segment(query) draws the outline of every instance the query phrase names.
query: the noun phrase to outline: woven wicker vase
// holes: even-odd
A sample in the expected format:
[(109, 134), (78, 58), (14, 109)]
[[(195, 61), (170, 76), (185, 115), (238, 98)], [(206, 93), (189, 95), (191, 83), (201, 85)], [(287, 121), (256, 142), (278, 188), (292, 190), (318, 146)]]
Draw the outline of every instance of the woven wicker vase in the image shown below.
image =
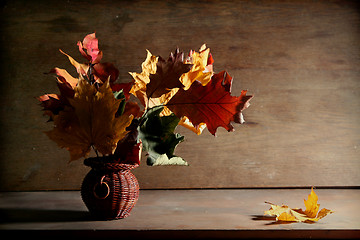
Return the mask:
[(104, 157), (99, 157), (97, 158), (91, 158), (85, 159), (84, 164), (92, 168), (83, 181), (81, 188), (81, 196), (90, 213), (98, 219), (106, 220), (119, 219), (127, 217), (138, 200), (139, 194), (139, 185), (137, 180), (130, 170), (139, 166), (137, 165), (115, 163), (104, 160)]

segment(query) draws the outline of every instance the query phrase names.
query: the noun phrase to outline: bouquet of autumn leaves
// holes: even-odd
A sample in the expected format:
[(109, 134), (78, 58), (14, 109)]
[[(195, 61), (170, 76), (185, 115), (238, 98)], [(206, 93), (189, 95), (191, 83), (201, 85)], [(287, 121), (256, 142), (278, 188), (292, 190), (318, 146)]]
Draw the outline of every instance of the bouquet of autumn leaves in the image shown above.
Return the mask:
[[(210, 49), (203, 45), (198, 52), (191, 50), (186, 57), (178, 49), (165, 60), (159, 56), (154, 56), (148, 50), (146, 59), (142, 64), (142, 73), (130, 72), (133, 80), (127, 83), (116, 83), (119, 73), (118, 69), (111, 63), (101, 63), (103, 54), (98, 47), (98, 40), (94, 33), (86, 36), (83, 41), (77, 43), (81, 55), (86, 59), (86, 63), (80, 63), (64, 52), (60, 50), (67, 57), (79, 74), (77, 78), (73, 77), (65, 69), (55, 68), (50, 71), (57, 75), (57, 85), (61, 94), (48, 94), (38, 97), (46, 115), (54, 122), (54, 128), (46, 133), (50, 139), (56, 142), (59, 147), (67, 149), (70, 153), (71, 161), (87, 157), (93, 148), (97, 155), (101, 154), (115, 162), (131, 164), (140, 164), (139, 155), (142, 149), (147, 152), (147, 165), (189, 165), (182, 158), (174, 155), (174, 151), (178, 143), (183, 141), (184, 137), (174, 131), (177, 126), (181, 125), (200, 135), (206, 127), (214, 136), (218, 127), (223, 127), (229, 131), (233, 131), (232, 122), (243, 123), (242, 110), (246, 109), (252, 96), (246, 95), (246, 90), (242, 91), (240, 96), (231, 96), (232, 77), (225, 71), (214, 74), (213, 69), (213, 59), (210, 53)], [(130, 99), (131, 94), (137, 97), (143, 108)]]

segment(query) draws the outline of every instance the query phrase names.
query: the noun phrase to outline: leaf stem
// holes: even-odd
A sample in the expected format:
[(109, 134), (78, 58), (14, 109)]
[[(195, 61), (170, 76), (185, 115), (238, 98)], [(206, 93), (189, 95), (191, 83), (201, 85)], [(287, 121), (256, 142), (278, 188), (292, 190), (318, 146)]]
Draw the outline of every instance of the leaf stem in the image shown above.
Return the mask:
[(97, 149), (93, 146), (95, 145), (91, 145), (97, 156), (98, 158), (99, 156)]
[(91, 85), (94, 84), (95, 81), (94, 76), (94, 70), (93, 68), (95, 64), (89, 63), (88, 78), (89, 82)]

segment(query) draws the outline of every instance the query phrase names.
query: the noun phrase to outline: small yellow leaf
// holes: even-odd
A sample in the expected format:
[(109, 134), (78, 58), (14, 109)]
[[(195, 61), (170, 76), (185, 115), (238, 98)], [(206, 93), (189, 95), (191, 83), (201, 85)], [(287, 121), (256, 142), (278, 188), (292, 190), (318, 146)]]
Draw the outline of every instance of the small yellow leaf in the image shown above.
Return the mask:
[(305, 208), (306, 206), (305, 214), (310, 218), (314, 218), (316, 217), (319, 210), (320, 204), (317, 204), (318, 198), (313, 189), (312, 187), (311, 192), (308, 196), (308, 200), (304, 200)]
[(278, 221), (287, 221), (294, 222), (292, 221), (296, 222), (298, 220), (295, 217), (286, 212), (284, 212), (280, 214), (277, 218)]
[(311, 218), (307, 217), (306, 215), (301, 213), (302, 212), (297, 209), (292, 209), (285, 205), (283, 205), (281, 206), (269, 203), (271, 206), (270, 210), (264, 212), (264, 214), (272, 216), (276, 216), (276, 220), (281, 221), (294, 221), (299, 222), (312, 221), (316, 221), (319, 219)]
[(333, 213), (334, 211), (324, 208), (322, 209), (321, 209), (317, 215), (317, 218), (320, 219), (324, 217), (329, 214)]

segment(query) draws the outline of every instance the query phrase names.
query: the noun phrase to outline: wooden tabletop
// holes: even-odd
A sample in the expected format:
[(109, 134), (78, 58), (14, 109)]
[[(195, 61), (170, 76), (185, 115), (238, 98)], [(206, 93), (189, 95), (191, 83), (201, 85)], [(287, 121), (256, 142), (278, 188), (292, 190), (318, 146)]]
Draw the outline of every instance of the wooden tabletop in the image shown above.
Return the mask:
[(315, 189), (319, 198), (320, 208), (324, 207), (336, 211), (317, 222), (312, 224), (302, 223), (280, 224), (268, 217), (264, 217), (263, 212), (269, 209), (269, 205), (263, 202), (269, 201), (275, 204), (286, 204), (291, 207), (304, 208), (303, 200), (309, 193), (310, 189), (228, 189), (226, 190), (141, 190), (139, 201), (128, 218), (119, 220), (107, 221), (99, 221), (92, 219), (81, 199), (79, 191), (23, 192), (6, 192), (0, 193), (0, 211), (1, 215), (0, 230), (17, 230), (13, 233), (23, 233), (25, 229), (29, 234), (40, 235), (86, 235), (94, 237), (115, 236), (140, 236), (150, 238), (174, 237), (183, 238), (189, 237), (208, 238), (229, 238), (256, 237), (279, 238), (283, 237), (342, 238), (353, 238), (360, 237), (360, 189)]

